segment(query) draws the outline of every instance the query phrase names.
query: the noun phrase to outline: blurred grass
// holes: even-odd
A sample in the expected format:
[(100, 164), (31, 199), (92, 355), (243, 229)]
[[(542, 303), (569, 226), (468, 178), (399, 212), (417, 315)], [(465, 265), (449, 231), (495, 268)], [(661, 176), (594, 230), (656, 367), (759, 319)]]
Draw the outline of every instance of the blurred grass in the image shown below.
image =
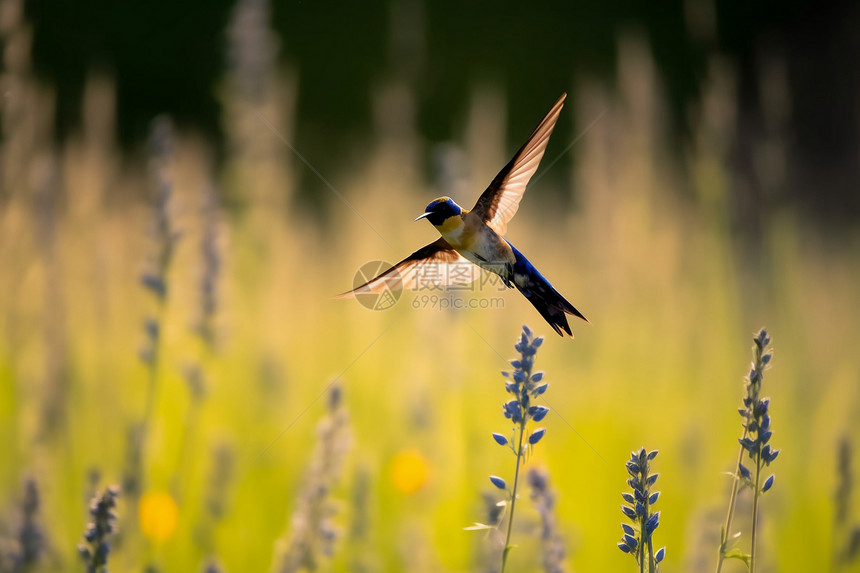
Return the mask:
[[(184, 468), (178, 528), (163, 544), (143, 539), (123, 496), (118, 503), (123, 538), (111, 558), (117, 570), (140, 569), (149, 562), (166, 571), (198, 570), (207, 556), (195, 540), (200, 523), (212, 519), (203, 506), (217, 445), (226, 443), (236, 456), (223, 519), (214, 524), (214, 553), (230, 571), (268, 571), (276, 542), (287, 532), (329, 382), (342, 380), (355, 443), (337, 489), (343, 540), (331, 568), (350, 571), (359, 559), (375, 571), (476, 571), (481, 536), (461, 529), (482, 517), (481, 493), (488, 474), (504, 472), (509, 458), (488, 438), (491, 431), (504, 431), (502, 370), (523, 323), (550, 337), (533, 308), (514, 292), (503, 293), (504, 310), (415, 311), (410, 293), (391, 311), (377, 312), (329, 297), (350, 287), (353, 270), (370, 259), (395, 261), (434, 238), (435, 230), (410, 221), (440, 190), (421, 180), (425, 146), (414, 134), (413, 95), (393, 81), (379, 87), (376, 135), (362, 170), (325, 175), (367, 223), (333, 194), (323, 199), (331, 216), (323, 222), (292, 199), (308, 172), (266, 123), (290, 142), (296, 77), (268, 69), (261, 89), (249, 90), (236, 70), (223, 87), (230, 152), (217, 168), (205, 141), (180, 132), (173, 164), (175, 226), (184, 232), (170, 273), (157, 408), (145, 458), (145, 491), (168, 491), (178, 469), (178, 447), (190, 402), (182, 365), (200, 358), (210, 380)], [(536, 363), (551, 384), (547, 437), (531, 463), (548, 467), (558, 494), (558, 515), (572, 570), (623, 570), (631, 564), (615, 547), (628, 451), (643, 446), (660, 450), (662, 520), (657, 539), (668, 548), (665, 571), (711, 570), (730, 483), (724, 475), (736, 456), (741, 392), (753, 330), (767, 324), (777, 352), (764, 389), (771, 397), (776, 443), (781, 449), (775, 489), (764, 500), (761, 556), (776, 571), (816, 571), (829, 556), (836, 445), (841, 434), (859, 440), (860, 240), (855, 231), (825, 237), (788, 206), (769, 201), (753, 233), (739, 223), (732, 191), (740, 178), (731, 165), (732, 68), (714, 60), (689, 147), (676, 154), (667, 139), (661, 89), (641, 42), (623, 40), (615, 94), (585, 80), (568, 87), (577, 97), (561, 118), (582, 127), (606, 112), (576, 145), (568, 210), (557, 207), (549, 177), (531, 187), (508, 236), (593, 323), (575, 325), (575, 342), (549, 338)], [(143, 157), (123, 158), (112, 143), (113, 106), (110, 79), (94, 77), (86, 93), (82, 132), (59, 149), (50, 139), (51, 90), (34, 82), (23, 64), (4, 73), (12, 89), (4, 102), (0, 228), (0, 439), (6, 446), (0, 470), (0, 505), (11, 516), (25, 475), (35, 477), (44, 501), (40, 517), (50, 544), (43, 570), (73, 570), (91, 489), (88, 473), (97, 468), (103, 485), (121, 480), (130, 426), (142, 417), (147, 373), (136, 357), (152, 302), (137, 281), (153, 249), (147, 234), (151, 189)], [(492, 86), (476, 86), (461, 151), (468, 170), (449, 192), (469, 205), (510, 154), (501, 141), (505, 102)], [(223, 271), (218, 286), (218, 351), (207, 358), (191, 330), (198, 307), (203, 191), (213, 183), (231, 208), (218, 213)], [(537, 514), (524, 502), (510, 570), (538, 570)], [(390, 472), (396, 454), (418, 450), (429, 468), (428, 482), (416, 493), (399, 492)], [(359, 475), (367, 475), (366, 515), (352, 502)], [(544, 166), (570, 142), (552, 141)], [(366, 531), (360, 545), (350, 536)]]

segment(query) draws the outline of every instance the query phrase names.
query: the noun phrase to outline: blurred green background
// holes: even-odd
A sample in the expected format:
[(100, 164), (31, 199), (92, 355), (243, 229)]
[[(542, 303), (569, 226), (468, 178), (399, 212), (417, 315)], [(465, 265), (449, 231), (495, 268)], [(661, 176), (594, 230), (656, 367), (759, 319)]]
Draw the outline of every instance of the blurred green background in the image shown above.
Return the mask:
[[(568, 571), (634, 570), (634, 562), (617, 549), (625, 460), (639, 446), (659, 450), (661, 524), (656, 543), (668, 546), (663, 571), (712, 571), (741, 429), (737, 414), (754, 331), (767, 325), (776, 351), (763, 388), (772, 399), (776, 485), (762, 500), (761, 571), (835, 571), (860, 514), (855, 500), (836, 502), (838, 446), (860, 440), (860, 307), (860, 81), (857, 3), (690, 1), (660, 4), (382, 3), (123, 3), (2, 0), (0, 12), (3, 48), (0, 182), (0, 571), (77, 571), (89, 497), (109, 484), (122, 484), (109, 568), (126, 571), (277, 571), (299, 549), (323, 571), (487, 571), (497, 566), (499, 537), (462, 530), (485, 517), (489, 473), (512, 479), (514, 459), (489, 436), (510, 429), (502, 414), (505, 367), (523, 323), (547, 337), (536, 362), (547, 374), (548, 432), (527, 464), (549, 470)], [(564, 90), (570, 94), (551, 142), (507, 236), (593, 324), (574, 323), (575, 341), (558, 339), (519, 293), (494, 289), (404, 294), (393, 310), (377, 311), (330, 297), (351, 287), (354, 273), (366, 261), (395, 261), (436, 238), (430, 225), (411, 222), (430, 200), (444, 193), (469, 206)], [(511, 571), (541, 571), (539, 520), (525, 489), (515, 524)], [(490, 309), (438, 310), (430, 296), (489, 302)], [(23, 532), (38, 532), (37, 557), (27, 562)], [(749, 546), (749, 522), (738, 518), (739, 548)], [(36, 485), (38, 509), (24, 503), (29, 482)], [(341, 405), (327, 408), (331, 387), (342, 389)]]

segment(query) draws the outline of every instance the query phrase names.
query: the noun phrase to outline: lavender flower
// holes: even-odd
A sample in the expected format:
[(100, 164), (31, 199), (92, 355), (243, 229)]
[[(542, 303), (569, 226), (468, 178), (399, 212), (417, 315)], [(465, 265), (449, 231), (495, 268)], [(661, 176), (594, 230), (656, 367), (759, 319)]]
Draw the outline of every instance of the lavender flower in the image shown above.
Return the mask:
[(839, 443), (837, 466), (837, 485), (834, 496), (835, 514), (834, 512), (832, 571), (850, 570), (852, 565), (856, 565), (860, 552), (860, 524), (854, 522), (851, 511), (854, 485), (852, 471), (852, 449), (848, 437), (843, 437)]
[(218, 279), (221, 272), (222, 258), (218, 243), (221, 233), (219, 219), (220, 206), (216, 190), (209, 185), (204, 189), (205, 203), (202, 210), (203, 230), (203, 236), (200, 245), (200, 253), (202, 265), (199, 286), (199, 300), (200, 306), (195, 331), (209, 350), (214, 350), (216, 341), (215, 317), (218, 306)]
[(558, 531), (554, 510), (555, 506), (555, 494), (549, 486), (549, 471), (531, 468), (527, 475), (528, 484), (531, 488), (531, 499), (541, 518), (541, 540), (543, 555), (543, 568), (545, 573), (564, 573), (563, 561), (565, 556), (565, 549)]
[[(0, 534), (0, 572), (7, 573), (19, 573), (36, 569), (46, 546), (44, 530), (39, 526), (37, 518), (40, 503), (38, 489), (33, 479), (27, 479), (24, 484), (24, 495), (20, 507), (20, 523), (14, 536), (6, 537)], [(4, 529), (0, 524), (0, 530)]]
[(42, 529), (38, 524), (36, 520), (40, 504), (39, 493), (36, 483), (33, 479), (28, 479), (25, 483), (25, 493), (21, 508), (22, 512), (22, 521), (18, 533), (18, 539), (21, 551), (20, 556), (21, 569), (26, 570), (37, 563), (44, 548), (44, 534)]
[(103, 495), (98, 495), (92, 500), (89, 512), (93, 520), (88, 523), (84, 535), (85, 543), (80, 544), (78, 548), (79, 554), (86, 566), (87, 573), (107, 573), (106, 567), (110, 550), (109, 538), (115, 531), (116, 514), (115, 513), (116, 501), (119, 495), (119, 488), (115, 486), (107, 487)]
[(626, 492), (622, 494), (625, 504), (621, 506), (621, 511), (633, 524), (622, 523), (623, 536), (618, 546), (623, 552), (631, 554), (635, 559), (642, 572), (657, 573), (659, 566), (665, 555), (665, 548), (661, 548), (655, 553), (653, 547), (653, 533), (659, 525), (660, 512), (652, 513), (652, 507), (657, 501), (660, 495), (660, 491), (652, 492), (651, 489), (657, 481), (658, 474), (650, 474), (650, 462), (659, 454), (656, 450), (649, 452), (642, 448), (637, 452), (633, 452), (630, 459), (626, 464), (627, 471), (630, 476), (626, 483), (632, 488), (632, 493)]
[(167, 277), (181, 233), (175, 230), (170, 209), (173, 197), (173, 183), (171, 171), (174, 141), (173, 127), (169, 119), (161, 117), (154, 121), (150, 137), (150, 171), (155, 191), (155, 198), (151, 223), (151, 232), (154, 248), (153, 258), (148, 268), (140, 277), (140, 283), (156, 300), (157, 312), (144, 318), (144, 329), (145, 341), (138, 354), (148, 372), (148, 380), (143, 419), (129, 429), (128, 438), (129, 446), (127, 466), (122, 482), (124, 492), (134, 500), (142, 490), (143, 460), (149, 428), (156, 404), (158, 385), (158, 367), (161, 349), (163, 317), (169, 292)]
[(329, 499), (331, 491), (340, 476), (343, 460), (350, 445), (348, 414), (342, 403), (342, 390), (336, 385), (329, 393), (328, 414), (318, 425), (318, 442), (293, 516), (290, 537), (278, 544), (285, 547), (279, 559), (279, 566), (275, 570), (284, 573), (291, 573), (306, 569), (316, 570), (322, 560), (333, 555), (338, 534), (332, 518), (337, 512), (335, 504)]
[[(529, 451), (534, 446), (543, 438), (546, 432), (546, 428), (537, 428), (526, 436), (526, 426), (531, 421), (540, 422), (550, 410), (544, 406), (532, 404), (548, 388), (546, 383), (540, 384), (543, 377), (543, 372), (533, 372), (534, 360), (538, 349), (544, 340), (540, 337), (535, 337), (528, 327), (524, 326), (519, 340), (514, 347), (520, 354), (520, 359), (511, 361), (514, 371), (501, 373), (508, 379), (505, 385), (506, 391), (514, 397), (503, 405), (503, 415), (514, 424), (509, 438), (499, 433), (493, 433), (492, 438), (497, 444), (509, 447), (516, 457), (513, 486), (508, 490), (507, 482), (499, 476), (490, 476), (490, 480), (493, 485), (507, 493), (506, 503), (510, 508), (506, 538), (501, 563), (501, 571), (504, 571), (509, 551), (512, 547), (510, 544), (519, 478), (520, 467)], [(481, 524), (466, 529), (486, 529), (494, 526)]]
[[(758, 526), (759, 501), (761, 496), (772, 488), (775, 478), (773, 474), (763, 479), (764, 470), (777, 458), (779, 451), (772, 448), (770, 441), (772, 433), (769, 411), (770, 399), (760, 395), (766, 367), (770, 364), (773, 355), (769, 347), (771, 341), (765, 329), (761, 329), (754, 338), (753, 354), (754, 358), (749, 374), (745, 381), (745, 395), (743, 399), (743, 408), (738, 410), (741, 417), (744, 430), (742, 436), (739, 440), (740, 448), (726, 520), (721, 532), (721, 541), (716, 573), (720, 573), (725, 558), (737, 558), (747, 562), (750, 573), (755, 573)], [(729, 550), (728, 539), (736, 537), (731, 535), (731, 526), (740, 483), (749, 486), (753, 493), (752, 517), (750, 551), (748, 555), (738, 550)], [(751, 461), (752, 469), (742, 464), (745, 453)]]

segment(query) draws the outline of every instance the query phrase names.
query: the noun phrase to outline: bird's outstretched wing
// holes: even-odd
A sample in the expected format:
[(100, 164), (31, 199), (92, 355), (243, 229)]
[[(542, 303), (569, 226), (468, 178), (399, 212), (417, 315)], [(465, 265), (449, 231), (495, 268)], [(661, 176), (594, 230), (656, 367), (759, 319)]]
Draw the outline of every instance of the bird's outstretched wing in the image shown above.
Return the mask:
[(507, 224), (517, 212), (519, 204), (529, 181), (536, 171), (543, 156), (548, 142), (566, 98), (566, 94), (562, 94), (553, 107), (510, 161), (498, 174), (479, 198), (472, 211), (478, 215), (483, 221), (500, 235), (505, 235)]
[(379, 295), (388, 291), (413, 290), (420, 288), (438, 288), (448, 286), (469, 284), (478, 278), (480, 269), (459, 254), (443, 237), (418, 250), (405, 259), (366, 283), (334, 298), (350, 298), (363, 295)]

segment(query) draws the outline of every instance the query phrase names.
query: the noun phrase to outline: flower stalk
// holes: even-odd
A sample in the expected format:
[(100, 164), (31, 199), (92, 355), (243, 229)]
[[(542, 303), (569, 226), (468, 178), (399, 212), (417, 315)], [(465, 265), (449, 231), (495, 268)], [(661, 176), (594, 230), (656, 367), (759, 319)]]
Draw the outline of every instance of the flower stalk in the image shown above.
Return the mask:
[(623, 539), (617, 545), (621, 551), (632, 555), (638, 564), (640, 573), (658, 573), (660, 563), (665, 558), (665, 548), (661, 548), (655, 553), (653, 546), (653, 533), (659, 525), (660, 512), (653, 513), (651, 509), (660, 496), (660, 491), (652, 492), (651, 489), (655, 484), (659, 475), (650, 473), (650, 464), (659, 452), (655, 450), (648, 452), (643, 448), (631, 454), (631, 458), (625, 465), (630, 478), (626, 481), (633, 491), (621, 493), (626, 505), (621, 505), (621, 511), (634, 524), (622, 523)]
[[(514, 347), (520, 354), (520, 359), (511, 361), (514, 371), (501, 373), (508, 379), (505, 385), (506, 391), (515, 397), (503, 405), (503, 415), (514, 424), (510, 438), (498, 433), (491, 434), (498, 445), (509, 446), (516, 458), (513, 486), (509, 491), (505, 480), (497, 476), (490, 476), (491, 483), (507, 493), (506, 504), (510, 507), (500, 571), (504, 573), (510, 551), (513, 547), (511, 541), (515, 508), (520, 481), (520, 471), (530, 450), (542, 439), (546, 432), (546, 428), (537, 428), (527, 435), (527, 427), (530, 421), (540, 422), (549, 411), (548, 407), (533, 404), (547, 389), (548, 383), (542, 383), (543, 373), (533, 371), (535, 356), (544, 339), (535, 337), (528, 327), (524, 326), (519, 340)], [(479, 524), (474, 529), (492, 527)]]
[[(739, 441), (740, 449), (733, 475), (733, 483), (726, 520), (722, 529), (716, 573), (720, 573), (726, 558), (737, 558), (746, 562), (751, 573), (755, 573), (757, 562), (758, 521), (761, 496), (772, 488), (774, 476), (763, 478), (764, 469), (777, 458), (780, 450), (774, 450), (769, 443), (772, 434), (769, 410), (770, 398), (761, 398), (761, 388), (765, 370), (772, 358), (772, 352), (769, 347), (771, 339), (764, 328), (754, 337), (753, 362), (745, 383), (745, 395), (742, 408), (738, 410), (742, 419), (743, 433)], [(728, 541), (732, 538), (731, 531), (732, 519), (741, 483), (753, 490), (752, 518), (749, 555), (728, 548)], [(745, 452), (753, 463), (754, 473), (742, 463)]]

